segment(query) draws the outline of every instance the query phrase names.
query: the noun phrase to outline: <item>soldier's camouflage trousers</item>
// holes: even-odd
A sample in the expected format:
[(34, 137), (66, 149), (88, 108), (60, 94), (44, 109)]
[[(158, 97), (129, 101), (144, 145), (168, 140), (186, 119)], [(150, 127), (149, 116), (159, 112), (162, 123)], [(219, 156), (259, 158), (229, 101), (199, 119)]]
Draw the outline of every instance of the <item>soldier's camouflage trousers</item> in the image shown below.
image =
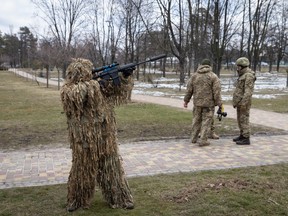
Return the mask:
[(208, 136), (210, 136), (214, 133), (215, 133), (214, 119), (215, 107), (212, 107), (212, 111), (213, 113), (211, 121), (211, 126), (209, 131), (208, 132)]
[(214, 109), (213, 107), (202, 107), (194, 106), (193, 109), (192, 131), (192, 136), (191, 134), (192, 141), (198, 140), (197, 139), (200, 131), (200, 137), (202, 141), (206, 141), (208, 136), (208, 132), (209, 134), (211, 129), (211, 124), (214, 112), (213, 113)]
[(251, 137), (250, 136), (250, 126), (249, 122), (250, 112), (251, 105), (246, 105), (248, 106), (241, 106), (237, 107), (237, 118), (238, 126), (240, 130), (240, 135), (242, 135), (247, 138)]

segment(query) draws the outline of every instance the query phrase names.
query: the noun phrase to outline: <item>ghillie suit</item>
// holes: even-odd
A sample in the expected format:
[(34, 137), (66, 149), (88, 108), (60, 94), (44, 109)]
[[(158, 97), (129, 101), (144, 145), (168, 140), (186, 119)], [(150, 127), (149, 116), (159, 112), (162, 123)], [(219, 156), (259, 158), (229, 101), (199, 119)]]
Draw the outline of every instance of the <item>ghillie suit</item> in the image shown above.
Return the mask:
[(64, 84), (61, 89), (60, 93), (64, 111), (66, 112), (70, 146), (72, 150), (72, 165), (68, 179), (67, 210), (73, 211), (80, 207), (85, 208), (89, 208), (95, 190), (96, 182), (97, 182), (107, 203), (113, 208), (133, 208), (133, 199), (127, 182), (122, 164), (121, 158), (118, 151), (116, 124), (114, 106), (125, 102), (127, 95), (126, 87), (128, 84), (127, 78), (121, 77), (121, 86), (115, 86), (109, 81), (105, 83), (105, 87), (100, 85), (98, 81), (92, 79), (92, 64), (89, 60), (81, 59), (74, 59), (67, 69), (67, 77)]

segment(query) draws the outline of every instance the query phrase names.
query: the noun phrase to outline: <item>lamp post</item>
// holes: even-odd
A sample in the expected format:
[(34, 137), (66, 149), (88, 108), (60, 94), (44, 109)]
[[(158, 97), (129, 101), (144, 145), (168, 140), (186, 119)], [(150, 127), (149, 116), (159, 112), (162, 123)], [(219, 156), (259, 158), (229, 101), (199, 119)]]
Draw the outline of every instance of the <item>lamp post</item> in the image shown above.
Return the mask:
[(287, 77), (286, 82), (286, 88), (288, 88), (288, 69), (286, 68)]
[(21, 68), (21, 49), (19, 47), (18, 52), (19, 62), (19, 66), (17, 67)]

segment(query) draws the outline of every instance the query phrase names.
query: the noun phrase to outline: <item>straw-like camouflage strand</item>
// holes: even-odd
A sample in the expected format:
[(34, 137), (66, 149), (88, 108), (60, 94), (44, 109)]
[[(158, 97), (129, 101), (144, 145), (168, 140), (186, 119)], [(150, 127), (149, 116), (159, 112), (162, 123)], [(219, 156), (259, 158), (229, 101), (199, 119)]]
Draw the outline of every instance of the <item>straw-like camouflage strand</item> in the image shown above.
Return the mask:
[(110, 84), (106, 90), (101, 89), (98, 81), (91, 80), (91, 72), (92, 66), (91, 62), (83, 59), (77, 59), (68, 66), (66, 83), (62, 86), (60, 93), (64, 111), (67, 117), (69, 139), (72, 151), (72, 165), (68, 181), (68, 193), (67, 198), (68, 206), (79, 207), (88, 207), (93, 196), (96, 180), (100, 187), (105, 199), (112, 208), (124, 208), (129, 203), (133, 203), (133, 199), (128, 185), (118, 151), (115, 116), (113, 107), (125, 102), (127, 97), (127, 88), (128, 83), (127, 79), (121, 78), (122, 84), (119, 88)]
[(123, 73), (119, 74), (121, 82), (121, 85), (119, 86), (115, 86), (112, 81), (109, 81), (106, 88), (102, 90), (103, 94), (110, 105), (120, 105), (128, 102), (127, 101), (127, 100), (129, 92), (131, 88), (132, 79), (130, 77), (126, 78), (124, 78), (122, 74)]

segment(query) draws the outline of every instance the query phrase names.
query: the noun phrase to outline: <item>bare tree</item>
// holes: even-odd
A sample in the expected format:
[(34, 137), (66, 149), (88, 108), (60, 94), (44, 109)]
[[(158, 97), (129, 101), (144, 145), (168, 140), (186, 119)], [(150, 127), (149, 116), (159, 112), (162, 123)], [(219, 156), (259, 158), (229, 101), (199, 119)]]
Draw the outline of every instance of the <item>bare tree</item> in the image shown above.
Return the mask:
[(95, 60), (94, 61), (95, 64), (99, 64), (104, 65), (109, 64), (115, 61), (117, 53), (118, 47), (121, 37), (121, 33), (123, 32), (122, 27), (123, 20), (119, 19), (119, 15), (117, 9), (117, 2), (114, 0), (105, 1), (101, 1), (93, 0), (93, 6), (91, 7), (92, 33), (91, 31), (92, 45), (92, 49), (91, 51), (93, 56)]
[(276, 70), (279, 71), (279, 69), (280, 63), (283, 58), (285, 54), (285, 50), (287, 50), (288, 46), (288, 23), (287, 25), (288, 17), (288, 4), (283, 0), (281, 4), (277, 7), (277, 12), (274, 17), (276, 18), (274, 22), (276, 22), (275, 24), (275, 28), (272, 28), (272, 32), (274, 33), (275, 41), (275, 45), (276, 51), (275, 49), (276, 57), (276, 63), (277, 67)]
[(210, 13), (210, 6), (211, 8), (210, 0), (207, 1), (207, 5), (204, 6), (204, 4), (202, 0), (195, 1), (194, 6), (192, 1), (188, 0), (189, 10), (189, 19), (190, 33), (189, 31), (190, 36), (191, 44), (188, 48), (189, 68), (191, 68), (192, 64), (192, 57), (194, 60), (194, 70), (196, 70), (198, 66), (202, 59), (210, 57), (211, 52), (210, 51), (210, 46), (212, 23), (212, 17)]
[(81, 29), (83, 32), (83, 28), (85, 23), (85, 16), (87, 9), (89, 6), (89, 1), (85, 0), (60, 0), (56, 1), (52, 0), (31, 0), (42, 13), (43, 15), (41, 18), (48, 24), (49, 28), (49, 32), (55, 40), (57, 48), (60, 54), (59, 56), (62, 62), (62, 66), (58, 65), (57, 66), (62, 68), (63, 72), (63, 77), (67, 76), (66, 75), (66, 69), (72, 55), (71, 48), (73, 44), (73, 39), (77, 38), (77, 34), (81, 34)]
[(223, 60), (224, 53), (227, 46), (237, 31), (238, 27), (237, 23), (240, 23), (237, 20), (237, 16), (239, 12), (239, 2), (232, 1), (226, 0), (213, 0), (214, 5), (210, 7), (214, 9), (213, 10), (212, 14), (213, 19), (211, 43), (211, 49), (213, 61), (213, 71), (220, 77), (220, 72)]
[[(138, 62), (140, 58), (145, 59), (152, 53), (155, 55), (161, 53), (168, 54), (169, 50), (169, 36), (168, 29), (167, 20), (162, 12), (160, 15), (157, 11), (157, 6), (154, 1), (144, 0), (146, 1), (140, 0), (142, 1), (131, 1), (136, 8), (138, 12), (141, 21), (141, 25), (139, 25), (139, 30), (137, 35), (136, 33), (136, 58)], [(163, 77), (165, 77), (165, 71), (166, 57), (160, 61), (163, 73)], [(143, 76), (145, 76), (146, 68), (146, 64), (144, 64)], [(137, 73), (137, 81), (139, 78), (139, 73)], [(152, 9), (156, 8), (156, 10)], [(139, 67), (137, 71), (139, 71)]]
[(188, 6), (184, 1), (180, 0), (177, 1), (169, 0), (166, 2), (161, 0), (157, 0), (158, 5), (162, 13), (164, 19), (168, 29), (169, 35), (170, 48), (173, 55), (178, 59), (179, 63), (179, 72), (180, 70), (179, 78), (180, 90), (182, 85), (183, 85), (185, 81), (185, 75), (187, 67), (187, 59), (188, 49), (190, 42), (190, 35), (186, 33), (189, 32), (189, 10), (187, 10)]
[[(43, 38), (42, 40), (41, 38), (38, 48), (38, 59), (41, 63), (41, 67), (45, 69), (46, 71), (46, 76), (47, 80), (46, 85), (47, 89), (49, 86), (49, 78), (50, 74), (49, 74), (53, 67), (61, 64), (62, 60), (60, 54), (60, 53), (57, 48), (57, 43), (55, 40), (47, 38)], [(58, 72), (58, 91), (60, 88), (60, 71), (59, 67), (56, 67)], [(41, 73), (42, 77), (44, 74)]]
[[(279, 65), (287, 45), (287, 6), (283, 0), (283, 7), (276, 9), (275, 14), (281, 14), (281, 20), (272, 16), (275, 3), (281, 1), (269, 0), (242, 0), (238, 1), (226, 0), (159, 0), (155, 1), (151, 0), (56, 0), (32, 0), (44, 14), (43, 18), (49, 25), (48, 39), (53, 41), (53, 45), (58, 51), (57, 56), (61, 63), (56, 65), (64, 70), (71, 56), (82, 54), (89, 57), (96, 64), (109, 64), (117, 59), (125, 63), (145, 59), (153, 53), (170, 53), (178, 59), (179, 80), (181, 86), (184, 82), (188, 71), (188, 77), (192, 68), (196, 69), (202, 58), (209, 58), (213, 60), (213, 69), (216, 74), (220, 75), (221, 64), (229, 59), (232, 61), (235, 56), (247, 55), (251, 62), (254, 69), (263, 56), (272, 63), (276, 57)], [(273, 47), (273, 55), (268, 56), (268, 51)], [(89, 15), (89, 23), (85, 23), (84, 18)], [(227, 56), (228, 52), (233, 53), (233, 58)], [(243, 5), (243, 11), (239, 10), (239, 5)], [(267, 33), (272, 30), (274, 34)], [(86, 29), (90, 34), (85, 34)], [(85, 39), (85, 44), (81, 42)], [(139, 78), (139, 70), (137, 70)]]
[[(248, 41), (248, 54), (249, 58), (251, 61), (252, 65), (251, 65), (253, 70), (256, 70), (258, 63), (260, 59), (260, 55), (263, 55), (262, 50), (263, 52), (263, 45), (267, 35), (268, 25), (271, 18), (271, 15), (276, 2), (273, 0), (258, 0), (252, 4), (251, 0), (249, 0), (249, 25), (250, 25)], [(255, 11), (252, 11), (252, 8), (255, 8)]]
[(141, 24), (140, 15), (138, 12), (141, 8), (142, 3), (143, 5), (143, 0), (132, 1), (128, 0), (121, 0), (120, 3), (122, 10), (123, 17), (124, 23), (124, 27), (125, 33), (124, 38), (125, 62), (130, 62), (135, 60), (136, 54), (136, 45), (137, 37), (139, 37), (140, 33), (143, 29), (141, 29)]

